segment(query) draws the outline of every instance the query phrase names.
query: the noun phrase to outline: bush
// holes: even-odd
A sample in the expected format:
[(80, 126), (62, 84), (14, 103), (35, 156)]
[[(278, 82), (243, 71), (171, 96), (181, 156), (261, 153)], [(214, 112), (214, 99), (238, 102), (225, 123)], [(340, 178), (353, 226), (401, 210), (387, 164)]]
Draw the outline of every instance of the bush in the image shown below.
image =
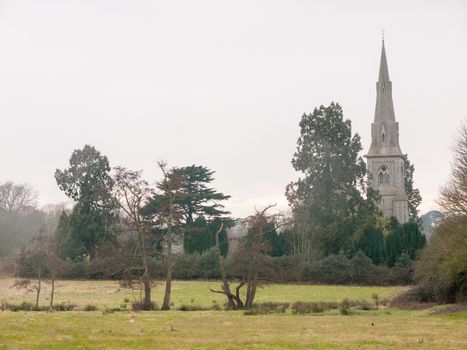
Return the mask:
[(265, 302), (264, 303), (254, 304), (252, 308), (252, 309), (257, 310), (258, 314), (263, 314), (280, 313), (284, 313), (289, 306), (289, 303), (266, 302)]
[(415, 276), (418, 286), (416, 290), (416, 295), (419, 301), (432, 301), (440, 303), (453, 303), (467, 300), (467, 216), (463, 217), (455, 217), (447, 220), (439, 226), (423, 251), (420, 260), (416, 265), (415, 270)]
[(339, 307), (338, 303), (332, 302), (297, 302), (292, 305), (292, 312), (297, 314), (314, 313), (321, 313), (327, 310), (333, 309), (337, 309)]
[[(132, 310), (135, 311), (145, 311), (154, 310), (158, 309), (158, 308), (155, 302), (151, 302), (149, 309), (145, 308), (144, 303), (143, 301), (136, 301), (132, 303)], [(121, 311), (120, 309), (117, 311)]]
[(176, 257), (174, 265), (173, 274), (174, 278), (179, 279), (220, 279), (220, 273), (218, 265), (216, 253), (214, 247), (207, 250), (200, 254), (182, 254)]
[(361, 301), (357, 306), (356, 308), (360, 310), (375, 310), (378, 308), (375, 305), (369, 302), (365, 301)]
[(97, 311), (97, 309), (98, 309), (96, 305), (89, 304), (85, 306), (83, 310), (83, 311), (90, 312)]
[(350, 309), (343, 307), (342, 306), (339, 310), (341, 315), (350, 315), (351, 313)]
[(433, 301), (431, 290), (427, 290), (421, 286), (417, 286), (401, 294), (396, 297), (390, 301), (390, 306), (402, 309), (413, 310), (429, 308), (435, 305)]
[(23, 302), (20, 304), (15, 304), (3, 303), (2, 306), (2, 310), (9, 310), (14, 312), (23, 311), (49, 311), (49, 307), (44, 306), (40, 306), (37, 308), (31, 303), (27, 302)]
[(347, 285), (351, 284), (376, 285), (397, 285), (410, 284), (412, 281), (412, 271), (411, 266), (401, 266), (397, 265), (393, 268), (389, 268), (385, 266), (378, 266), (373, 264), (370, 258), (366, 257), (362, 252), (358, 252), (350, 259), (342, 254), (328, 256), (322, 259), (311, 262), (304, 266), (302, 281), (326, 284), (342, 284)]
[[(351, 259), (342, 254), (333, 255), (317, 260), (307, 261), (303, 256), (295, 255), (277, 257), (261, 256), (258, 265), (258, 279), (280, 282), (301, 282), (323, 284), (334, 284), (399, 285), (412, 283), (412, 261), (408, 256), (403, 254), (392, 268), (376, 265), (362, 252), (357, 252)], [(190, 280), (197, 279), (221, 279), (215, 249), (209, 249), (201, 254), (180, 254), (175, 257), (173, 272), (174, 279)], [(119, 279), (123, 277), (121, 268), (122, 258), (118, 256), (98, 258), (88, 262), (66, 262), (64, 268), (57, 277), (65, 279)], [(154, 279), (164, 279), (166, 269), (164, 260), (160, 258), (149, 259), (149, 270)], [(232, 279), (245, 273), (245, 263), (231, 259), (227, 259), (226, 264), (227, 272)], [(32, 261), (24, 258), (17, 267), (21, 277), (35, 277)], [(47, 278), (47, 270), (43, 276)]]
[(377, 309), (378, 307), (379, 309), (380, 302), (379, 295), (375, 293), (371, 295), (371, 297)]
[(303, 281), (304, 275), (304, 271), (307, 265), (307, 262), (303, 256), (297, 255), (285, 255), (280, 257), (276, 257), (272, 259), (272, 263), (274, 267), (275, 271), (274, 272), (275, 278), (283, 282), (299, 282)]
[(205, 307), (200, 305), (189, 305), (183, 304), (177, 309), (180, 311), (203, 311), (210, 310), (210, 308), (209, 307)]
[(8, 309), (11, 311), (17, 312), (18, 311), (33, 311), (35, 308), (33, 304), (28, 302), (22, 302), (22, 303), (17, 305), (13, 304), (8, 304)]
[(62, 304), (57, 304), (53, 306), (53, 309), (56, 311), (71, 311), (77, 306), (74, 304), (68, 304), (60, 303)]

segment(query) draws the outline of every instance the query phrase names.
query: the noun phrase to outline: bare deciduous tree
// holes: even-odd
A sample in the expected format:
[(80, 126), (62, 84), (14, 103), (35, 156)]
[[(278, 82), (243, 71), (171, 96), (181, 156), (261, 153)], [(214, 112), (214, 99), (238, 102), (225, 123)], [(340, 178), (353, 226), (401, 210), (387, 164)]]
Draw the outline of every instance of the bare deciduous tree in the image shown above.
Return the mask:
[(150, 275), (148, 260), (146, 237), (150, 231), (150, 224), (141, 213), (141, 209), (146, 203), (151, 193), (151, 189), (146, 181), (141, 178), (141, 172), (128, 170), (122, 167), (115, 167), (113, 179), (114, 183), (113, 194), (119, 207), (124, 214), (125, 223), (129, 230), (136, 233), (138, 242), (138, 251), (133, 253), (140, 256), (140, 265), (136, 266), (127, 267), (127, 271), (132, 275), (136, 271), (139, 278), (144, 287), (144, 295), (143, 308), (148, 311), (154, 307), (151, 301), (151, 285), (152, 279)]
[[(227, 297), (230, 309), (250, 309), (253, 305), (259, 283), (258, 269), (263, 262), (261, 258), (270, 248), (269, 244), (265, 242), (264, 237), (267, 233), (278, 228), (282, 217), (281, 215), (268, 215), (267, 211), (276, 205), (270, 205), (260, 211), (256, 210), (254, 214), (245, 219), (245, 224), (247, 227), (247, 235), (241, 239), (240, 245), (234, 257), (234, 262), (240, 272), (238, 274), (240, 282), (235, 288), (235, 294), (232, 293), (232, 289), (228, 280), (223, 257), (220, 252), (219, 235), (222, 230), (222, 224), (216, 233), (216, 252), (221, 272), (222, 282), (221, 290), (217, 290), (211, 289), (212, 292), (224, 294)], [(241, 297), (240, 291), (243, 286), (246, 286), (246, 293), (244, 303)]]
[(49, 272), (48, 279), (51, 284), (50, 300), (48, 309), (53, 310), (54, 306), (54, 299), (56, 287), (55, 282), (58, 273), (62, 270), (64, 262), (56, 255), (57, 247), (57, 242), (54, 236), (50, 235), (47, 235), (45, 225), (39, 230), (39, 234), (33, 238), (23, 252), (23, 258), (31, 260), (35, 268), (37, 281), (33, 282), (28, 279), (18, 281), (12, 286), (18, 289), (26, 289), (29, 291), (36, 293), (35, 309), (39, 308), (40, 295), (42, 290), (42, 282), (46, 279), (45, 272)]
[(15, 213), (15, 214), (20, 213), (29, 209), (36, 207), (37, 203), (37, 192), (30, 186), (26, 184), (15, 184), (11, 181), (8, 181), (0, 185), (0, 212)]
[(459, 131), (456, 145), (454, 149), (454, 161), (450, 180), (448, 182), (442, 189), (437, 203), (443, 208), (448, 216), (458, 216), (467, 215), (467, 124), (464, 123)]
[(243, 280), (236, 286), (235, 290), (235, 294), (232, 293), (226, 270), (225, 264), (225, 260), (221, 252), (220, 243), (220, 233), (222, 232), (224, 225), (222, 221), (215, 235), (215, 244), (216, 254), (221, 274), (222, 282), (222, 290), (220, 291), (215, 290), (211, 289), (212, 292), (225, 294), (228, 300), (229, 310), (243, 309), (244, 305), (242, 300), (240, 296), (240, 290), (244, 284)]

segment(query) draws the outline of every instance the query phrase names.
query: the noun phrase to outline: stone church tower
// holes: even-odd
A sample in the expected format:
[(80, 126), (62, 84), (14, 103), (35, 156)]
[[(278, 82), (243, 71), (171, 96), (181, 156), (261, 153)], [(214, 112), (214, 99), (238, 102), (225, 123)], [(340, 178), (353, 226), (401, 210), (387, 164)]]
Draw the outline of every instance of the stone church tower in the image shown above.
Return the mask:
[(378, 83), (376, 85), (377, 91), (377, 95), (374, 121), (371, 126), (372, 141), (367, 156), (367, 166), (370, 185), (376, 190), (378, 190), (381, 196), (381, 200), (379, 207), (385, 217), (395, 216), (400, 223), (406, 223), (409, 218), (407, 197), (405, 191), (404, 168), (403, 156), (399, 144), (399, 124), (396, 122), (392, 97), (392, 83), (389, 78), (388, 67), (384, 43), (383, 39)]

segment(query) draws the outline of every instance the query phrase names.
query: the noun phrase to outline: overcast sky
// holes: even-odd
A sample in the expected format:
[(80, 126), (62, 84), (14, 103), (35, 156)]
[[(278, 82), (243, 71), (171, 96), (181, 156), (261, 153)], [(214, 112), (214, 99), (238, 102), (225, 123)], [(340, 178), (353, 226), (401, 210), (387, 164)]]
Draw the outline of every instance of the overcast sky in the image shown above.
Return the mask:
[(351, 119), (353, 130), (361, 135), (365, 153), (370, 145), (370, 125), (374, 116), (377, 78), (381, 47), (381, 29), (385, 29), (385, 40), (397, 120), (400, 125), (400, 146), (416, 167), (415, 181), (423, 197), (422, 212), (435, 208), (434, 198), (449, 175), (454, 131), (467, 116), (467, 1), (251, 1), (143, 1), (92, 1), (0, 0), (0, 181), (28, 182), (40, 192), (40, 204), (61, 202), (67, 199), (58, 189), (53, 176), (55, 169), (66, 167), (72, 151), (89, 143), (109, 157), (112, 166), (122, 165), (132, 169), (143, 169), (146, 179), (153, 181), (160, 177), (155, 162), (162, 159), (174, 166), (201, 164), (215, 170), (215, 188), (233, 196), (227, 207), (237, 216), (247, 215), (253, 208), (276, 202), (286, 210), (285, 186), (297, 177), (290, 163), (299, 133), (300, 116), (317, 106), (335, 101), (343, 106), (345, 117)]

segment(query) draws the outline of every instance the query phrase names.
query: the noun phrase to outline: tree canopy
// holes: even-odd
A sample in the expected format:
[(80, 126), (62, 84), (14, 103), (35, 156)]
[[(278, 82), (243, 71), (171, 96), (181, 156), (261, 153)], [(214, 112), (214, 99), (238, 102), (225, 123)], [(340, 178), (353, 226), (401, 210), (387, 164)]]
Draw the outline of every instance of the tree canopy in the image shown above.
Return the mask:
[[(296, 181), (288, 185), (286, 193), (292, 209), (296, 212), (298, 208), (305, 207), (308, 215), (308, 223), (311, 228), (311, 233), (320, 237), (317, 241), (321, 242), (322, 250), (325, 255), (349, 248), (352, 236), (358, 226), (365, 226), (373, 221), (378, 211), (376, 205), (377, 194), (373, 191), (366, 189), (366, 166), (364, 160), (358, 155), (362, 148), (359, 134), (352, 134), (350, 119), (345, 120), (341, 106), (332, 102), (328, 107), (321, 106), (317, 108), (310, 114), (304, 114), (300, 122), (300, 136), (297, 142), (297, 149), (291, 162), (295, 170), (304, 175)], [(366, 198), (363, 196), (367, 192)]]
[(404, 155), (404, 168), (405, 188), (405, 192), (407, 196), (408, 203), (409, 217), (411, 221), (418, 222), (419, 220), (419, 216), (418, 207), (422, 201), (422, 197), (421, 197), (419, 189), (414, 188), (414, 183), (413, 176), (415, 169), (413, 163), (412, 165), (407, 155)]
[[(209, 226), (210, 223), (229, 214), (224, 208), (222, 202), (231, 197), (220, 192), (209, 186), (213, 180), (214, 171), (202, 166), (192, 165), (190, 166), (173, 168), (168, 171), (165, 181), (157, 184), (158, 189), (148, 204), (145, 211), (150, 215), (153, 215), (162, 209), (167, 207), (167, 197), (165, 188), (169, 182), (176, 193), (173, 197), (173, 202), (176, 212), (175, 219), (176, 217), (175, 229), (183, 234), (184, 249), (186, 253), (201, 252), (214, 245), (214, 235), (215, 229)], [(202, 235), (208, 240), (209, 244), (197, 238)]]
[[(115, 239), (111, 226), (116, 219), (116, 205), (111, 194), (112, 186), (112, 180), (110, 174), (110, 167), (107, 157), (103, 155), (92, 146), (86, 144), (83, 149), (78, 149), (73, 152), (69, 162), (69, 168), (62, 170), (56, 169), (55, 176), (58, 186), (69, 197), (76, 202), (72, 212), (67, 219), (69, 227), (66, 231), (68, 237), (63, 237), (64, 232), (57, 232), (62, 235), (61, 242), (72, 240), (65, 245), (73, 248), (72, 256), (68, 256), (73, 259), (80, 259), (87, 255), (91, 259), (95, 257), (97, 247), (101, 242)], [(64, 226), (63, 218), (61, 228)]]

